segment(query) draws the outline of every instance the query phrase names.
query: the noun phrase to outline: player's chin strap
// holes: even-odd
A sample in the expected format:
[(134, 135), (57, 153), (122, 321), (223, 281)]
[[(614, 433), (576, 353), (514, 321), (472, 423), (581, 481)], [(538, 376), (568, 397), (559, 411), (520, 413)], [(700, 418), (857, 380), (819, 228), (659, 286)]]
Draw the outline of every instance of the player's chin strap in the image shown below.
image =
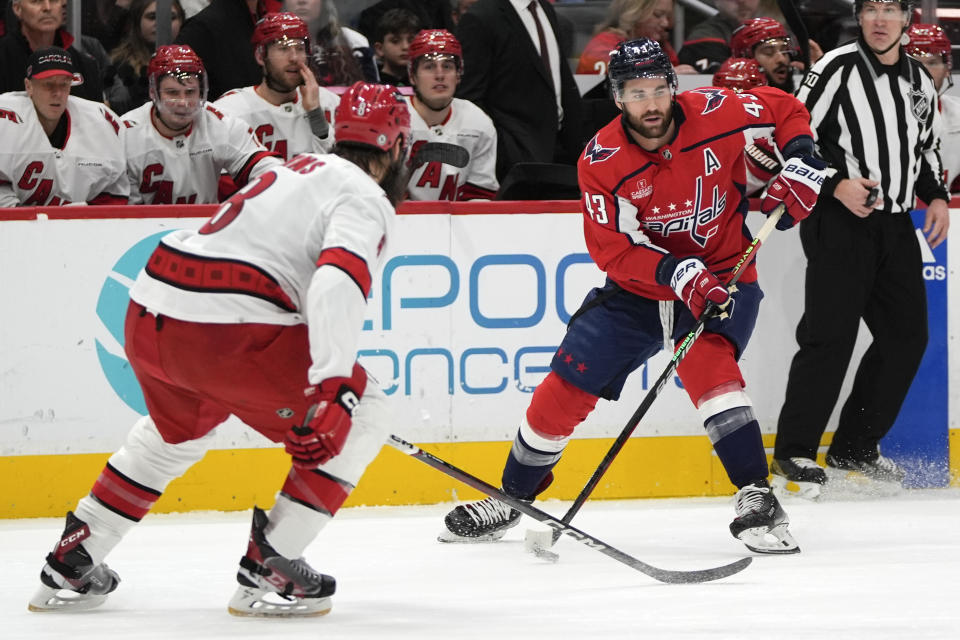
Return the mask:
[(589, 547), (610, 557), (661, 582), (674, 584), (707, 582), (729, 576), (741, 571), (751, 564), (752, 558), (746, 557), (724, 566), (707, 569), (682, 571), (661, 569), (643, 562), (564, 522), (555, 519), (547, 513), (522, 500), (513, 497), (472, 475), (392, 434), (386, 442), (400, 451), (417, 459), (431, 467), (474, 488), (522, 513), (551, 527), (557, 535), (566, 534)]
[[(667, 382), (673, 375), (677, 367), (702, 332), (707, 321), (720, 314), (721, 310), (711, 301), (707, 306), (698, 322), (676, 349), (669, 363), (648, 392), (617, 438), (592, 476), (562, 519), (562, 524), (569, 524), (591, 494), (595, 488)], [(777, 223), (785, 212), (785, 207), (782, 203), (770, 214), (765, 222), (732, 270), (730, 279), (727, 284), (728, 290), (732, 290), (749, 264), (753, 261), (758, 249), (775, 228)], [(560, 530), (554, 527), (553, 536), (554, 544), (559, 538)]]

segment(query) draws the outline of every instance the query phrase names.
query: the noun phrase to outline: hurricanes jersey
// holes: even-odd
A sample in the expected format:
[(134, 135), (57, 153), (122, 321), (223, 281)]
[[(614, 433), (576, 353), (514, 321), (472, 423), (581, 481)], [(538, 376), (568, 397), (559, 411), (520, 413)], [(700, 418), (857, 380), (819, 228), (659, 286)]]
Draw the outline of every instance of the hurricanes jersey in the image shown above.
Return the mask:
[(129, 190), (125, 175), (123, 132), (118, 116), (103, 104), (71, 96), (67, 100), (67, 137), (62, 149), (53, 146), (40, 124), (33, 103), (25, 92), (10, 92), (0, 96), (0, 206), (53, 206), (71, 203), (126, 202)]
[(411, 104), (411, 97), (406, 99), (411, 116), (411, 142), (408, 146), (408, 160), (411, 172), (408, 184), (408, 193), (411, 200), (465, 200), (483, 198), (492, 199), (499, 188), (495, 172), (497, 140), (496, 131), (491, 119), (478, 107), (468, 100), (454, 98), (447, 119), (437, 126), (429, 127)]
[(224, 114), (209, 104), (205, 104), (193, 124), (185, 133), (169, 138), (159, 132), (150, 118), (154, 105), (149, 102), (123, 115), (127, 164), (126, 168), (132, 203), (159, 204), (188, 204), (217, 203), (218, 182), (222, 171), (227, 173), (240, 185), (246, 184), (248, 179), (281, 162), (256, 140), (250, 127), (241, 120)]
[(213, 103), (216, 108), (245, 122), (252, 128), (258, 140), (269, 150), (278, 154), (285, 160), (301, 153), (321, 153), (329, 151), (334, 143), (333, 126), (335, 110), (339, 103), (339, 96), (325, 88), (319, 87), (319, 104), (330, 127), (326, 137), (321, 139), (314, 136), (298, 93), (294, 101), (275, 106), (257, 94), (254, 86), (228, 91)]

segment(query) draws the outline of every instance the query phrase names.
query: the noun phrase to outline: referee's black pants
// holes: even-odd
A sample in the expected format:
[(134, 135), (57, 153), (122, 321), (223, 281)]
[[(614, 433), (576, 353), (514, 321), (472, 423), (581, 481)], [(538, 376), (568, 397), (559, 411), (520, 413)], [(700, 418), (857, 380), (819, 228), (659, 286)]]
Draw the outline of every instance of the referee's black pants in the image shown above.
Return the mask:
[(876, 458), (878, 443), (892, 426), (921, 361), (927, 342), (927, 307), (919, 243), (909, 215), (875, 212), (866, 218), (858, 218), (834, 198), (825, 198), (800, 226), (801, 241), (807, 260), (804, 313), (797, 327), (798, 349), (790, 368), (785, 400), (779, 418), (774, 458), (801, 456), (814, 459), (830, 416), (836, 404), (856, 340), (861, 317), (874, 337), (859, 366), (852, 390), (841, 411), (838, 427), (828, 453), (840, 459), (869, 460)]

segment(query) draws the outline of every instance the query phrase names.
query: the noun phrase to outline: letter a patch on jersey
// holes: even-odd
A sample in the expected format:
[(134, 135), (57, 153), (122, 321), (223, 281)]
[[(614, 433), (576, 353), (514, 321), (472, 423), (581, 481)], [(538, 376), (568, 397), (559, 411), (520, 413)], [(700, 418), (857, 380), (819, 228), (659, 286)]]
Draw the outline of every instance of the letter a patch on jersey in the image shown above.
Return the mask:
[(597, 140), (597, 136), (595, 136), (588, 144), (585, 150), (584, 159), (589, 159), (591, 165), (595, 163), (602, 162), (611, 158), (614, 154), (620, 150), (620, 147), (610, 148), (602, 147)]

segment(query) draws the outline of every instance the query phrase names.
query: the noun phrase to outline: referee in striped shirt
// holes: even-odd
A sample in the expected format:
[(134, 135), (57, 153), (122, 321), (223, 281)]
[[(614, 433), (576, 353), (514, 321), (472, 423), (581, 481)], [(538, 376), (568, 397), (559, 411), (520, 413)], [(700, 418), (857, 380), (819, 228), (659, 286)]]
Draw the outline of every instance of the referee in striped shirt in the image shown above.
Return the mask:
[(862, 317), (874, 338), (861, 362), (826, 458), (828, 467), (858, 471), (876, 480), (900, 483), (904, 474), (897, 464), (879, 453), (878, 444), (895, 420), (924, 353), (927, 340), (926, 300), (920, 249), (909, 212), (918, 197), (928, 205), (924, 230), (931, 248), (946, 239), (948, 224), (947, 193), (938, 151), (941, 125), (936, 91), (932, 79), (920, 63), (905, 54), (901, 39), (910, 21), (911, 2), (887, 0), (872, 1), (856, 0), (854, 10), (861, 30), (857, 40), (829, 52), (812, 67), (797, 95), (809, 110), (819, 152), (836, 173), (826, 179), (814, 213), (800, 224), (800, 235), (807, 262), (804, 313), (796, 330), (799, 347), (790, 369), (785, 401), (780, 413), (772, 468), (776, 484), (801, 488), (801, 495), (816, 496), (827, 474), (814, 461), (851, 358)]

